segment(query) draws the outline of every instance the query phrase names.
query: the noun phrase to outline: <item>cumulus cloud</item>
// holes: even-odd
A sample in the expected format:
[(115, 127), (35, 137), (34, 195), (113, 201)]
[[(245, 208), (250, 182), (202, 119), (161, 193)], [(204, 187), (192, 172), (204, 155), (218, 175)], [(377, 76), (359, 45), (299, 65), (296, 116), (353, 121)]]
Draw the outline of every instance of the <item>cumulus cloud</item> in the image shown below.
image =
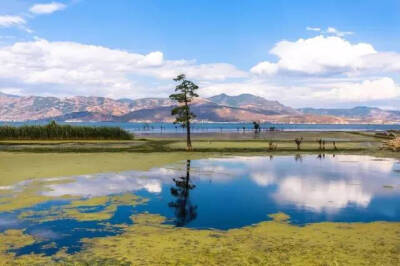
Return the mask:
[(193, 61), (183, 60), (166, 60), (162, 52), (157, 51), (146, 54), (140, 54), (99, 46), (89, 45), (72, 42), (51, 42), (41, 39), (36, 41), (16, 43), (10, 46), (0, 48), (0, 62), (3, 66), (0, 70), (0, 79), (7, 80), (9, 87), (15, 87), (46, 86), (47, 90), (55, 90), (58, 86), (72, 94), (86, 90), (90, 95), (90, 90), (95, 88), (97, 94), (104, 96), (112, 96), (119, 95), (123, 92), (130, 91), (132, 95), (137, 94), (137, 88), (135, 82), (131, 79), (131, 75), (138, 75), (161, 80), (169, 80), (181, 73), (185, 73), (191, 78), (205, 80), (221, 80), (234, 77), (243, 77), (248, 75), (231, 65), (223, 63), (207, 64), (197, 64)]
[(241, 71), (233, 65), (225, 63), (215, 63), (199, 64), (194, 60), (168, 60), (161, 51), (154, 51), (147, 54), (141, 54), (100, 46), (83, 44), (75, 42), (52, 42), (42, 39), (25, 42), (17, 42), (10, 46), (0, 47), (0, 62), (3, 66), (0, 70), (0, 91), (23, 95), (68, 96), (77, 95), (94, 95), (117, 98), (124, 97), (140, 98), (156, 95), (162, 97), (167, 96), (173, 86), (171, 79), (181, 73), (186, 73), (189, 78), (200, 84), (200, 95), (204, 97), (211, 96), (221, 93), (236, 95), (243, 93), (250, 93), (270, 99), (275, 99), (288, 105), (299, 107), (326, 103), (337, 104), (349, 102), (364, 102), (391, 99), (399, 97), (399, 87), (390, 73), (400, 73), (400, 54), (395, 52), (378, 52), (370, 43), (352, 43), (338, 36), (325, 36), (319, 35), (312, 38), (278, 42), (270, 51), (279, 60), (259, 62), (248, 72)]
[(314, 31), (319, 32), (321, 31), (321, 28), (317, 27), (306, 27), (306, 30), (310, 31)]
[(319, 32), (322, 33), (335, 35), (341, 37), (343, 37), (347, 35), (351, 35), (355, 33), (349, 31), (345, 32), (346, 31), (340, 31), (333, 27), (328, 27), (325, 31), (318, 27), (306, 27), (306, 30), (309, 31)]
[(318, 91), (313, 93), (311, 97), (318, 99), (331, 100), (348, 101), (359, 102), (364, 101), (377, 100), (388, 99), (400, 96), (400, 88), (391, 78), (385, 77), (380, 79), (370, 80), (365, 80), (361, 82), (357, 83), (351, 82), (345, 82), (337, 84), (332, 84), (333, 88), (326, 91)]
[(280, 41), (274, 46), (270, 53), (278, 57), (278, 62), (274, 63), (266, 61), (258, 64), (251, 69), (251, 72), (262, 75), (273, 75), (281, 72), (285, 73), (290, 72), (312, 75), (323, 75), (349, 72), (360, 67), (362, 62), (362, 57), (378, 53), (373, 46), (367, 43), (352, 44), (346, 40), (335, 36), (328, 37), (320, 35), (309, 39), (300, 39), (294, 42), (288, 41)]
[(347, 32), (337, 30), (337, 29), (332, 27), (328, 27), (328, 30), (327, 28), (326, 33), (328, 33), (336, 35), (340, 37), (343, 37), (347, 35), (351, 35), (355, 33), (351, 32), (347, 31)]
[(254, 79), (237, 82), (222, 82), (200, 83), (200, 94), (203, 96), (212, 96), (222, 92), (231, 95), (237, 95), (245, 93), (249, 93), (269, 99), (276, 99), (285, 104), (294, 107), (301, 107), (309, 105), (314, 106), (326, 106), (333, 103), (365, 103), (370, 101), (396, 99), (400, 96), (400, 86), (392, 78), (386, 77), (381, 78), (361, 79), (339, 78), (341, 79), (309, 79), (294, 85), (276, 84), (268, 80), (258, 79)]
[(358, 43), (354, 44), (340, 37), (319, 35), (308, 39), (300, 39), (296, 41), (280, 41), (270, 50), (270, 54), (274, 55), (278, 58), (277, 62), (262, 61), (251, 68), (251, 72), (259, 76), (291, 75), (304, 76), (355, 76), (368, 75), (380, 73), (396, 73), (400, 72), (400, 54), (395, 52), (385, 52), (377, 51), (370, 43)]
[(37, 4), (33, 5), (30, 9), (30, 12), (34, 14), (49, 14), (62, 10), (66, 8), (66, 5), (62, 3), (56, 2), (50, 2), (52, 3), (41, 4)]
[(9, 27), (22, 25), (26, 24), (26, 20), (23, 18), (19, 16), (3, 15), (4, 16), (0, 16), (0, 27)]

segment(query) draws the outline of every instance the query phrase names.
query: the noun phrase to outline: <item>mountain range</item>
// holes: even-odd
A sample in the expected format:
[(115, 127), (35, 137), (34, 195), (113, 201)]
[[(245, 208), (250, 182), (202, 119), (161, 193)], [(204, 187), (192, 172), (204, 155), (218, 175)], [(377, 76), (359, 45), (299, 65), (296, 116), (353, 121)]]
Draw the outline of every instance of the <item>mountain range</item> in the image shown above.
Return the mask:
[[(100, 97), (90, 97), (78, 96), (63, 98), (35, 96), (18, 96), (0, 93), (0, 121), (44, 121), (48, 120), (65, 121), (103, 121), (126, 122), (170, 122), (174, 120), (171, 114), (171, 110), (176, 104), (167, 98), (115, 99)], [(276, 101), (271, 101), (261, 97), (249, 94), (243, 94), (236, 96), (230, 96), (225, 93), (207, 98), (197, 98), (192, 104), (192, 110), (197, 116), (196, 121), (217, 122), (243, 122), (256, 121), (276, 123), (324, 123), (328, 124), (365, 123), (398, 123), (400, 119), (400, 111), (392, 111), (371, 107), (357, 107), (349, 109), (325, 109), (305, 108), (297, 109), (286, 106)]]

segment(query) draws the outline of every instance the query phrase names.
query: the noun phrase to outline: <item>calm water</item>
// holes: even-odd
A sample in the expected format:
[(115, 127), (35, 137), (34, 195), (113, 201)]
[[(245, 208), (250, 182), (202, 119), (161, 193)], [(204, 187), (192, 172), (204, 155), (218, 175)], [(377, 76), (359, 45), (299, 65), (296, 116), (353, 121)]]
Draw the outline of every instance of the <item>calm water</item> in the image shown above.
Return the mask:
[[(27, 194), (37, 197), (47, 197), (35, 206), (11, 209), (6, 212), (0, 212), (0, 232), (12, 228), (22, 229), (38, 238), (35, 243), (14, 251), (19, 255), (33, 252), (51, 255), (63, 247), (69, 252), (78, 251), (81, 247), (80, 239), (114, 235), (122, 232), (121, 224), (132, 224), (131, 215), (144, 212), (160, 214), (168, 218), (167, 223), (175, 225), (202, 229), (207, 228), (227, 229), (240, 227), (268, 220), (268, 214), (283, 212), (291, 216), (290, 223), (301, 225), (308, 223), (327, 221), (349, 222), (400, 221), (400, 163), (393, 159), (379, 159), (367, 156), (333, 155), (308, 156), (252, 157), (232, 157), (186, 161), (147, 171), (134, 171), (65, 177), (23, 182), (10, 187), (0, 187), (0, 208), (8, 204), (18, 203), (21, 197)], [(133, 204), (133, 195), (137, 195), (143, 201)], [(125, 196), (117, 200), (115, 196)]]
[[(369, 124), (282, 124), (262, 123), (261, 126), (264, 129), (268, 129), (272, 127), (279, 130), (292, 131), (375, 131), (396, 130), (400, 130), (400, 125), (389, 125), (379, 124), (375, 125)], [(128, 123), (106, 122), (84, 122), (64, 123), (60, 122), (60, 124), (82, 125), (99, 126), (117, 126), (132, 132), (141, 133), (183, 133), (185, 130), (171, 123)], [(193, 123), (192, 128), (192, 132), (197, 133), (206, 133), (208, 132), (212, 133), (221, 132), (243, 132), (243, 128), (248, 131), (253, 129), (253, 123)], [(47, 124), (47, 122), (0, 122), (0, 125), (13, 125), (18, 126), (28, 124), (34, 125), (43, 124)]]

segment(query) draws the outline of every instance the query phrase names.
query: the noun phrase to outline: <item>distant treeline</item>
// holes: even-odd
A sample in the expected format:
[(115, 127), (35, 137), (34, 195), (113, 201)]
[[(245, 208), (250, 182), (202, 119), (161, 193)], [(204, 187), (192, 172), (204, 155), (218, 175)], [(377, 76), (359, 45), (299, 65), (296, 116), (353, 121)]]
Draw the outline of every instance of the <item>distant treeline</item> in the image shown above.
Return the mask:
[(100, 127), (82, 126), (60, 125), (53, 121), (46, 125), (26, 125), (18, 127), (4, 125), (0, 127), (0, 139), (13, 140), (50, 140), (48, 139), (57, 140), (126, 140), (133, 139), (133, 135), (120, 127)]

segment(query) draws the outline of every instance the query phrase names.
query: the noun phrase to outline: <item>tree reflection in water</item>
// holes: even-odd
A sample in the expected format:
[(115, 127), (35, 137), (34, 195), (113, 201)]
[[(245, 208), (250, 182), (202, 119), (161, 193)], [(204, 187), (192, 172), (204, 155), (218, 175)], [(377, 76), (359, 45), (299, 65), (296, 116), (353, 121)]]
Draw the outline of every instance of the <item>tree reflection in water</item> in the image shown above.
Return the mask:
[(296, 162), (302, 162), (303, 160), (303, 156), (300, 154), (296, 154), (294, 158)]
[(187, 159), (186, 168), (186, 176), (182, 176), (175, 179), (173, 179), (175, 186), (171, 188), (171, 195), (177, 199), (174, 201), (169, 203), (169, 207), (174, 208), (175, 210), (176, 222), (176, 226), (181, 227), (187, 224), (193, 220), (197, 218), (197, 206), (192, 204), (190, 200), (190, 191), (195, 188), (195, 185), (191, 183), (190, 176), (190, 167), (191, 161)]

